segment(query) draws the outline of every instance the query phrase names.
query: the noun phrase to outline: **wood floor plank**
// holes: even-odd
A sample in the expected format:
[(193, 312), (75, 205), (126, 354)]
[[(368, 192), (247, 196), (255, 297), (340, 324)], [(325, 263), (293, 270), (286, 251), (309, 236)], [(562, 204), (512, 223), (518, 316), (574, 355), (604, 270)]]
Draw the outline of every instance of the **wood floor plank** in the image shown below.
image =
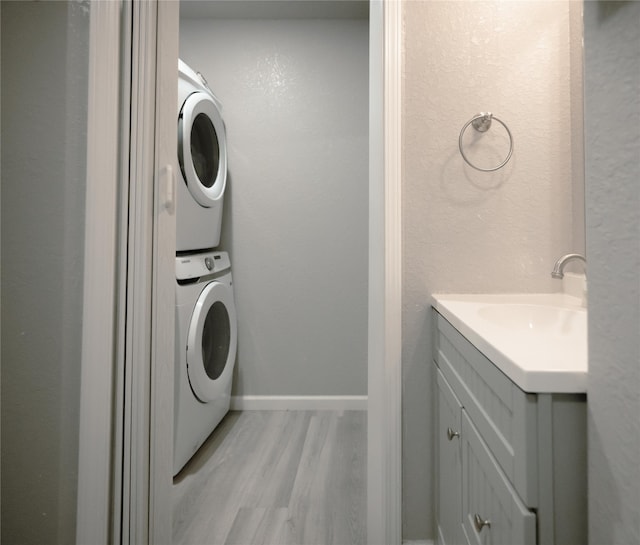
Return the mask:
[(274, 433), (277, 422), (267, 413), (256, 412), (238, 414), (232, 424), (232, 431), (218, 441), (218, 428), (196, 455), (178, 476), (183, 478), (178, 484), (187, 486), (177, 507), (178, 517), (174, 517), (174, 543), (181, 543), (191, 545), (206, 545), (223, 543), (243, 500), (247, 488), (251, 486), (254, 470), (259, 466), (261, 452), (254, 447)]
[(296, 480), (292, 494), (290, 508), (293, 529), (294, 543), (309, 545), (331, 545), (330, 537), (332, 521), (327, 517), (325, 498), (326, 494), (327, 475), (330, 463), (330, 443), (333, 437), (337, 423), (332, 414), (322, 412), (312, 418), (303, 456), (296, 476)]
[(256, 508), (241, 508), (227, 537), (224, 545), (287, 545), (290, 541), (290, 525), (288, 508), (270, 508), (258, 507)]
[(181, 545), (366, 545), (366, 411), (249, 411), (230, 413), (193, 459), (174, 481), (174, 544)]
[(330, 466), (327, 482), (325, 499), (326, 505), (325, 511), (329, 513), (332, 529), (332, 539), (330, 543), (337, 544), (366, 544), (366, 526), (362, 523), (366, 518), (366, 442), (360, 431), (364, 429), (365, 424), (364, 413), (351, 412), (339, 419), (337, 427), (335, 440), (332, 444)]
[[(242, 435), (239, 431), (238, 421), (241, 416), (237, 413), (229, 413), (220, 424), (215, 432), (174, 479), (173, 492), (173, 543), (187, 543), (193, 538), (187, 538), (190, 527), (199, 524), (204, 508), (204, 499), (207, 494), (207, 490), (211, 485), (211, 474), (215, 468), (216, 461), (224, 456), (225, 450), (234, 442), (238, 441)], [(217, 456), (212, 456), (213, 452)]]
[(251, 487), (246, 493), (243, 500), (243, 507), (270, 507), (275, 508), (288, 506), (295, 477), (295, 472), (291, 469), (298, 467), (309, 425), (310, 413), (303, 411), (294, 411), (279, 419), (277, 432), (273, 433), (266, 444), (261, 444), (262, 456), (259, 462), (259, 469), (255, 472)]

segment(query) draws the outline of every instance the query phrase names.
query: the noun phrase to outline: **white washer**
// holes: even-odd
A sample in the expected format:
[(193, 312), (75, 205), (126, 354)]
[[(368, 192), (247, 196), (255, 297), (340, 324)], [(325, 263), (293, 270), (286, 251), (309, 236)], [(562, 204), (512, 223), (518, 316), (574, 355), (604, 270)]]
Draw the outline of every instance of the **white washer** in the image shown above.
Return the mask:
[(193, 70), (183, 61), (179, 61), (178, 100), (178, 147), (177, 160), (181, 177), (177, 180), (176, 247), (177, 251), (191, 251), (215, 248), (219, 244), (223, 209), (223, 200), (227, 176), (227, 155), (225, 127), (221, 115), (221, 104), (209, 88), (203, 76)]
[(177, 474), (204, 442), (229, 410), (232, 379), (237, 346), (237, 322), (229, 257), (226, 252), (207, 252), (176, 257), (177, 290), (176, 295), (176, 349), (174, 419), (174, 451), (173, 474)]

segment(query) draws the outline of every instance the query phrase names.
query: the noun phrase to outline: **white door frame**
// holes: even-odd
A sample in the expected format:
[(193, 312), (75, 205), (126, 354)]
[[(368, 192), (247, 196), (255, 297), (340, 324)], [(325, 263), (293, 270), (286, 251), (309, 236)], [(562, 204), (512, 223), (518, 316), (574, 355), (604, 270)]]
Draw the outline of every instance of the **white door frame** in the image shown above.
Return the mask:
[(118, 158), (119, 153), (120, 35), (120, 2), (93, 2), (90, 12), (87, 144), (86, 210), (81, 372), (76, 543), (106, 544), (111, 541), (112, 441), (115, 347), (117, 311), (116, 304), (116, 285), (117, 241), (119, 213), (118, 189), (120, 176)]
[[(368, 400), (367, 541), (368, 545), (401, 545), (401, 182), (401, 0), (370, 0), (369, 327)], [(105, 324), (117, 324), (116, 289), (119, 174), (117, 164), (120, 135), (117, 130), (119, 81), (120, 13), (127, 0), (91, 3), (86, 252), (80, 442), (79, 454), (77, 543), (99, 543), (121, 542), (110, 522), (114, 515), (111, 495), (119, 492), (111, 480), (113, 449), (113, 380), (117, 329)], [(158, 129), (145, 152), (147, 173), (153, 181), (153, 194), (140, 195), (149, 206), (137, 206), (142, 225), (155, 218), (155, 232), (139, 232), (139, 241), (146, 240), (148, 253), (136, 275), (150, 297), (147, 313), (140, 313), (136, 320), (139, 331), (156, 331), (147, 338), (147, 346), (139, 348), (144, 368), (137, 370), (143, 397), (133, 418), (142, 433), (128, 434), (134, 444), (123, 445), (135, 460), (130, 478), (141, 485), (128, 509), (131, 524), (124, 542), (161, 544), (171, 542), (171, 478), (173, 350), (171, 344), (174, 306), (158, 305), (159, 300), (172, 301), (168, 279), (173, 277), (173, 251), (162, 251), (167, 236), (171, 238), (172, 206), (171, 199), (172, 175), (167, 155), (175, 152), (175, 130), (169, 130), (161, 114), (162, 104), (175, 104), (177, 100), (171, 76), (177, 57), (178, 21), (177, 2), (161, 2), (143, 8), (158, 12), (156, 21), (150, 11), (140, 35), (150, 46), (155, 39), (158, 50), (149, 52), (157, 63), (146, 72), (147, 92), (153, 79), (156, 87), (156, 105), (151, 115)], [(144, 294), (137, 294), (139, 308), (146, 306)]]
[(401, 108), (402, 0), (370, 0), (370, 64), (369, 231), (369, 296), (368, 399), (367, 544), (372, 545), (399, 545), (402, 541), (402, 488), (401, 351), (402, 347), (401, 326), (402, 271), (401, 264)]

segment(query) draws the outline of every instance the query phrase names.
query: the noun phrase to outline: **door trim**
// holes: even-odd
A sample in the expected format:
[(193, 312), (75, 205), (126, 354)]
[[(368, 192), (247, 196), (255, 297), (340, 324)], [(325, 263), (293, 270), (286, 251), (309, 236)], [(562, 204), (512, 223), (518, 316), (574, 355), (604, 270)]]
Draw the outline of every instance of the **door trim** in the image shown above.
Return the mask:
[(369, 545), (399, 545), (402, 541), (402, 424), (401, 383), (402, 375), (401, 298), (402, 294), (401, 239), (401, 133), (402, 3), (398, 0), (370, 0), (370, 72), (369, 225), (369, 314), (368, 417), (367, 532)]
[(87, 131), (86, 221), (85, 227), (80, 410), (76, 534), (76, 543), (111, 543), (111, 466), (114, 454), (112, 444), (113, 375), (116, 356), (115, 338), (116, 308), (116, 250), (119, 215), (118, 187), (119, 183), (119, 110), (120, 76), (120, 2), (93, 2), (90, 8)]

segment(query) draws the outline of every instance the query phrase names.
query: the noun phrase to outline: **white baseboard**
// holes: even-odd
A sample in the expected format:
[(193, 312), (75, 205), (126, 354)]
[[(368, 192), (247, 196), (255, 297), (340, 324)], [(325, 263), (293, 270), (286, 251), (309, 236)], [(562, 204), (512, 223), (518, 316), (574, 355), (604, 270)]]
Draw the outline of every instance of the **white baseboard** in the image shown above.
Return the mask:
[(404, 545), (435, 545), (435, 542), (430, 540), (403, 540), (402, 543)]
[(231, 396), (231, 410), (348, 410), (367, 410), (367, 396)]

